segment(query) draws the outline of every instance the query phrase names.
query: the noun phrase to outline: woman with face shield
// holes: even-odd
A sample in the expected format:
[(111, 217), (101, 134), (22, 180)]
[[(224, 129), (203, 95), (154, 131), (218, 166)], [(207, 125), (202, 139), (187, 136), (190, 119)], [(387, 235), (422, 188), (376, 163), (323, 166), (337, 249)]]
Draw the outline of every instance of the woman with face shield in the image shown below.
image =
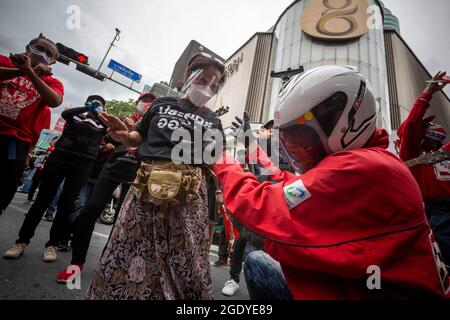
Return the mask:
[(203, 152), (206, 145), (203, 141), (203, 132), (222, 126), (215, 113), (205, 106), (217, 92), (224, 73), (224, 66), (221, 61), (205, 54), (199, 54), (192, 58), (186, 71), (186, 84), (181, 98), (164, 97), (154, 100), (151, 107), (131, 132), (119, 119), (107, 114), (99, 115), (109, 127), (109, 136), (128, 147), (139, 147), (139, 156), (142, 162), (136, 178), (124, 202), (87, 294), (87, 299), (144, 299), (148, 300), (199, 299), (213, 299), (209, 259), (208, 209), (206, 173), (205, 166), (208, 162), (203, 158)]
[[(401, 160), (386, 150), (389, 144), (387, 132), (375, 129), (378, 107), (371, 87), (364, 76), (351, 67), (323, 66), (293, 77), (280, 92), (275, 118), (280, 138), (280, 144), (291, 164), (301, 175), (282, 172), (271, 164), (254, 142), (250, 147), (250, 160), (256, 157), (258, 161), (273, 172), (271, 179), (279, 183), (260, 182), (252, 175), (244, 172), (234, 159), (226, 155), (213, 167), (223, 187), (225, 204), (232, 215), (249, 229), (265, 238), (265, 252), (253, 252), (246, 258), (244, 270), (251, 299), (299, 299), (303, 300), (354, 299), (400, 299), (450, 296), (449, 280), (436, 243), (426, 219), (419, 189), (413, 177)], [(381, 269), (381, 285), (373, 280)]]

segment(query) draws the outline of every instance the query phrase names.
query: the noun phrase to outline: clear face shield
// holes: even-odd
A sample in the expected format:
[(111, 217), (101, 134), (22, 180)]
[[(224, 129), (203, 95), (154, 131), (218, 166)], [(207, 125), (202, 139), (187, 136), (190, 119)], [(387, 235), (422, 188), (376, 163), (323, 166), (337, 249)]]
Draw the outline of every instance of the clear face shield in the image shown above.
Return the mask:
[(194, 105), (198, 107), (202, 107), (215, 95), (216, 95), (219, 89), (219, 80), (216, 75), (203, 69), (198, 69), (191, 74), (182, 90), (182, 94), (191, 101)]
[(322, 159), (327, 155), (317, 131), (311, 127), (294, 122), (290, 124), (282, 126), (279, 130), (279, 140), (280, 148), (285, 158), (289, 163), (297, 172), (302, 173), (306, 172), (312, 168)]

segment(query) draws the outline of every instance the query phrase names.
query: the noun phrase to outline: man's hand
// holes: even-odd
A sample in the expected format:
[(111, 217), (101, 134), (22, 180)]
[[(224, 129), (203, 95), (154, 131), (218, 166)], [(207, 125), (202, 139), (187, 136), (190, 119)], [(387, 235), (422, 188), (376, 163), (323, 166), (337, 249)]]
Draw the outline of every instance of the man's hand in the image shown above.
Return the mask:
[(243, 115), (244, 120), (238, 117), (236, 117), (234, 118), (238, 121), (236, 122), (232, 122), (233, 127), (232, 130), (235, 131), (241, 129), (245, 132), (244, 133), (251, 130), (250, 121), (249, 117), (247, 112), (244, 112), (244, 117)]
[(244, 143), (246, 149), (248, 154), (252, 154), (258, 146), (258, 142), (251, 128), (250, 119), (247, 112), (244, 112), (244, 118), (243, 120), (238, 117), (235, 117), (238, 122), (232, 122), (233, 127), (232, 129), (236, 138)]
[(232, 129), (238, 139), (241, 138), (247, 137), (249, 141), (249, 143), (251, 143), (256, 140), (256, 138), (253, 133), (251, 127), (250, 123), (250, 119), (247, 112), (244, 112), (243, 121), (240, 117), (235, 117), (235, 118), (237, 122), (232, 122)]
[(11, 53), (10, 58), (12, 61), (17, 67), (20, 70), (26, 75), (30, 74), (30, 73), (34, 72), (31, 63), (31, 59), (27, 53), (22, 53), (24, 54), (12, 54)]
[(99, 118), (104, 124), (108, 126), (108, 134), (115, 140), (122, 143), (126, 142), (128, 138), (130, 132), (125, 123), (123, 122), (118, 118), (112, 115), (110, 115), (106, 113), (100, 113)]
[(23, 64), (25, 60), (24, 55), (26, 54), (13, 54), (11, 53), (9, 57), (10, 57), (10, 59), (16, 66), (21, 65)]
[(130, 118), (126, 117), (125, 119), (124, 117), (124, 122), (126, 125), (129, 131), (130, 129), (130, 132), (133, 128), (135, 124), (134, 120)]
[(224, 198), (222, 190), (217, 190), (216, 193), (216, 200), (217, 204), (221, 206), (222, 205), (224, 204)]
[(115, 150), (115, 146), (113, 144), (109, 143), (108, 142), (105, 146), (104, 145), (105, 151), (110, 152)]
[(428, 84), (424, 91), (424, 93), (428, 93), (432, 95), (439, 91), (440, 91), (448, 84), (445, 82), (441, 84), (440, 84), (439, 80), (446, 76), (446, 72), (440, 72), (440, 71), (433, 77), (432, 81), (434, 82), (428, 83)]
[(40, 77), (45, 76), (53, 76), (52, 69), (50, 66), (42, 64), (38, 64), (37, 66), (33, 68), (34, 72)]

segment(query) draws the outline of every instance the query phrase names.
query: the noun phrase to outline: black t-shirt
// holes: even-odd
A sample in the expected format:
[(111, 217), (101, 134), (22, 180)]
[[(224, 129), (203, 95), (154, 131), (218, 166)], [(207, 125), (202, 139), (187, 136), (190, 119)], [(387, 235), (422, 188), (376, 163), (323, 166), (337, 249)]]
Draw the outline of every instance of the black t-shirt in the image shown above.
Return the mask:
[(137, 156), (137, 150), (129, 153), (129, 149), (125, 146), (119, 143), (116, 148), (112, 156), (109, 160), (104, 166), (100, 176), (114, 181), (121, 182), (132, 182), (135, 178), (137, 171), (139, 167), (140, 161)]
[(88, 110), (86, 107), (68, 109), (62, 113), (62, 117), (67, 121), (62, 134), (55, 145), (55, 151), (49, 156), (49, 162), (56, 162), (78, 166), (92, 165), (96, 159), (99, 153), (100, 144), (106, 132), (106, 126), (96, 117), (90, 117), (85, 114)]
[[(134, 130), (138, 132), (144, 140), (144, 144), (139, 147), (139, 155), (142, 160), (172, 160), (172, 150), (177, 146), (180, 151), (181, 147), (180, 141), (183, 140), (183, 145), (190, 145), (191, 155), (184, 155), (182, 163), (189, 164), (203, 164), (201, 153), (197, 153), (198, 149), (203, 147), (202, 140), (203, 135), (200, 136), (200, 141), (195, 140), (194, 146), (194, 122), (202, 126), (203, 131), (210, 129), (217, 128), (219, 120), (215, 112), (206, 107), (198, 108), (191, 103), (185, 100), (169, 97), (156, 99), (142, 119), (136, 126)], [(172, 134), (179, 129), (188, 129), (189, 133), (189, 137), (180, 138), (176, 141), (172, 141)], [(194, 152), (196, 152), (196, 156), (194, 159)], [(180, 155), (183, 155), (181, 151)]]
[(105, 165), (108, 161), (112, 158), (114, 151), (107, 151), (105, 147), (100, 147), (100, 149), (99, 154), (94, 163), (89, 178), (93, 180), (97, 180)]

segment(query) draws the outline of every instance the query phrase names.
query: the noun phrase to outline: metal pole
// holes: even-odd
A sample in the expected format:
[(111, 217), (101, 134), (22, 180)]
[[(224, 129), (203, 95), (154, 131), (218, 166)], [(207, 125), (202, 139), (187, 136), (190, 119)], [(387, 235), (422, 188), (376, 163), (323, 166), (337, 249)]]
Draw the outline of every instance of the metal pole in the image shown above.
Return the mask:
[(123, 87), (128, 89), (136, 93), (140, 94), (142, 93), (138, 91), (133, 88), (131, 88), (124, 84), (119, 82), (119, 81), (116, 80), (111, 78), (107, 78), (107, 80), (109, 80), (119, 85), (123, 86)]
[(107, 51), (98, 69), (96, 74), (98, 74), (99, 73), (101, 68), (107, 57), (111, 49), (114, 44), (114, 42), (118, 40), (119, 34), (122, 32), (117, 28), (115, 29), (116, 33), (116, 34)]

